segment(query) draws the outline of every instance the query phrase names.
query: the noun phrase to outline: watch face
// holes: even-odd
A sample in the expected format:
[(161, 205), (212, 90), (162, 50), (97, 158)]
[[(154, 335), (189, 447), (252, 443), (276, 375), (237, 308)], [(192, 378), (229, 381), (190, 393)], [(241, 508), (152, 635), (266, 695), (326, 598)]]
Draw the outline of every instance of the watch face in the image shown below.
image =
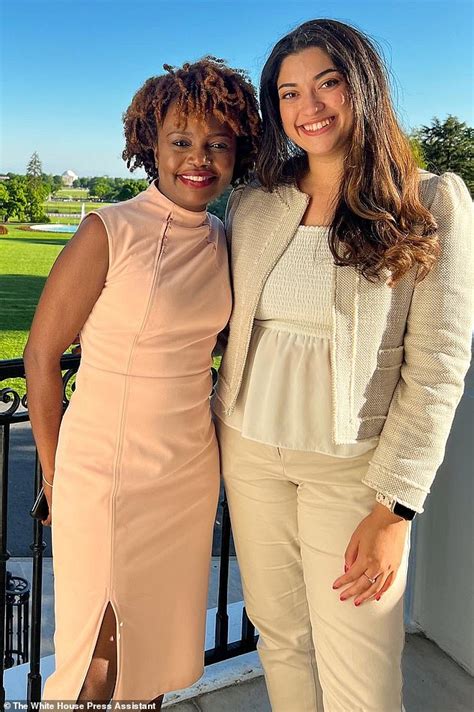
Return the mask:
[(407, 520), (413, 520), (416, 514), (416, 512), (401, 504), (397, 502), (396, 503), (392, 511), (399, 516), (400, 516)]

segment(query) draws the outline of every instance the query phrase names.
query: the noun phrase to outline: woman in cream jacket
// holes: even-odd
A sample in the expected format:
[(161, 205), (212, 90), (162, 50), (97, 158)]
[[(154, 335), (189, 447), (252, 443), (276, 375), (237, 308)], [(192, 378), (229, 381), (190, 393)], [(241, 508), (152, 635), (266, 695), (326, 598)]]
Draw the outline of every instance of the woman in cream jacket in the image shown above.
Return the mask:
[(233, 192), (228, 208), (227, 225), (234, 290), (234, 306), (214, 404), (225, 481), (248, 615), (260, 633), (259, 648), (273, 712), (400, 712), (402, 705), (403, 598), (409, 548), (410, 520), (420, 511), (442, 457), (470, 358), (472, 303), (471, 199), (461, 178), (449, 172), (440, 177), (418, 170), (392, 110), (384, 68), (371, 42), (359, 31), (336, 21), (318, 20), (305, 23), (276, 44), (263, 70), (260, 95), (264, 129), (257, 182)]

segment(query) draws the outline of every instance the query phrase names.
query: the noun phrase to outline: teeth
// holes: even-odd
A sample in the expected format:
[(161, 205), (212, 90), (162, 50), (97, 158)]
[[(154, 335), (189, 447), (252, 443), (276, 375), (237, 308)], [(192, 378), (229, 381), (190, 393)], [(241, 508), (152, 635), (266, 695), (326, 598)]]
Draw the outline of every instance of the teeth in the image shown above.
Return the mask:
[(324, 127), (330, 124), (333, 120), (333, 118), (329, 118), (325, 120), (317, 123), (303, 125), (303, 128), (308, 131), (314, 131), (319, 130)]
[(190, 180), (196, 182), (203, 182), (208, 180), (213, 176), (204, 176), (186, 175), (181, 176), (186, 180)]

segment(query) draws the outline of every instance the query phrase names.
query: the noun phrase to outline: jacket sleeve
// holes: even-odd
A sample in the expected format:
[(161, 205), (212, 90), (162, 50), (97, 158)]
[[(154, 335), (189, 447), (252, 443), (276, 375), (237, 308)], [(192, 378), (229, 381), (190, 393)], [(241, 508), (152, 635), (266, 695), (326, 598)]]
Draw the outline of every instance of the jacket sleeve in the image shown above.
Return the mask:
[[(231, 261), (231, 243), (232, 221), (235, 211), (240, 201), (243, 192), (244, 186), (239, 186), (232, 191), (229, 197), (226, 207), (224, 221), (226, 235), (228, 248), (228, 252), (230, 267), (230, 273), (232, 276)], [(222, 356), (227, 345), (229, 330), (229, 324), (227, 324), (225, 328), (218, 334), (216, 344), (212, 353), (213, 358), (216, 357)]]
[(441, 254), (436, 264), (427, 276), (415, 286), (408, 316), (404, 341), (404, 360), (399, 381), (393, 396), (383, 430), (363, 482), (372, 488), (394, 497), (402, 504), (418, 512), (423, 512), (423, 504), (438, 468), (442, 462), (455, 411), (464, 389), (464, 378), (470, 363), (473, 320), (473, 292), (474, 254), (472, 242), (472, 202), (466, 186), (460, 177), (452, 173), (445, 173), (439, 179), (431, 211), (437, 223)]

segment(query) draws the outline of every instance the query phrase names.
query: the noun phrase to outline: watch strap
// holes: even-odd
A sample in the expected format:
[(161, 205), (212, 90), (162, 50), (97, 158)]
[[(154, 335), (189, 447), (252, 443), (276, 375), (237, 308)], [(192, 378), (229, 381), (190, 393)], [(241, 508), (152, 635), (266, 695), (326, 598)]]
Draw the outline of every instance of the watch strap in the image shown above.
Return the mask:
[(395, 498), (385, 494), (381, 492), (376, 492), (376, 501), (389, 509), (390, 511), (406, 520), (412, 521), (417, 513), (413, 510), (399, 503)]

